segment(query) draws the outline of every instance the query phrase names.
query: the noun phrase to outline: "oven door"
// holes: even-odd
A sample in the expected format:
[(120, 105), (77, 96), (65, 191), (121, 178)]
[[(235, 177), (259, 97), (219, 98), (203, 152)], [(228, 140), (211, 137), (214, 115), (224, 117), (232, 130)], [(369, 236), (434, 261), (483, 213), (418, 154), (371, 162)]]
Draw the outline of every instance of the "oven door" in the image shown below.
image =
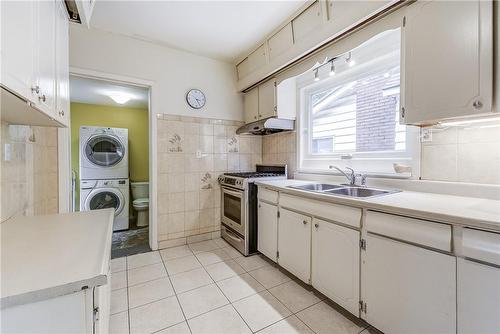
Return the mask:
[(245, 192), (241, 190), (238, 190), (225, 187), (222, 187), (221, 211), (222, 217), (222, 222), (234, 230), (239, 233), (244, 237), (245, 236), (246, 220), (246, 199)]

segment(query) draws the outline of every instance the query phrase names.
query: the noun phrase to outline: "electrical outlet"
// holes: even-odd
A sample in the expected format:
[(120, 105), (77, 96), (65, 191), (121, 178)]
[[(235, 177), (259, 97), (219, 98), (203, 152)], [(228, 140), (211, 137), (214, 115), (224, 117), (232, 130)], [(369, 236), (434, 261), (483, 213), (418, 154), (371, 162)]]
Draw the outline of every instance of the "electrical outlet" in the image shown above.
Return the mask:
[(422, 144), (424, 142), (432, 142), (432, 129), (430, 128), (422, 128), (421, 131), (421, 136), (420, 136)]
[(202, 154), (201, 150), (197, 150), (196, 153), (196, 158), (202, 158)]

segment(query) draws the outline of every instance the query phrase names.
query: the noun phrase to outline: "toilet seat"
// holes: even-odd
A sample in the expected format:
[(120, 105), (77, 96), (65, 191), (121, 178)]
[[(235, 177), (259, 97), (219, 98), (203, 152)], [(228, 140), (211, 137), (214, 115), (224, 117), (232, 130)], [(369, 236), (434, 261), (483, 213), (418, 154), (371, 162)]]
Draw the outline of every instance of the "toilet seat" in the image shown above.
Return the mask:
[(133, 206), (137, 208), (144, 208), (149, 206), (149, 198), (138, 198), (140, 199), (133, 200)]

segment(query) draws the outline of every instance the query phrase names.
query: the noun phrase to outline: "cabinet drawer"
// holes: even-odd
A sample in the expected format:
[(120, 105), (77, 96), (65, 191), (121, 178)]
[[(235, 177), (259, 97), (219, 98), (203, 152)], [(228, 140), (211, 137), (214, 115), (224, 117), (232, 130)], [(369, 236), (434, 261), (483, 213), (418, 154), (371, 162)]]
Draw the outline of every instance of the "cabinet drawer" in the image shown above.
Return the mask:
[(319, 218), (334, 221), (352, 226), (358, 228), (360, 227), (361, 213), (361, 209), (340, 205), (324, 202), (300, 198), (298, 197), (285, 194), (280, 195), (280, 206), (303, 212)]
[(468, 228), (463, 228), (463, 256), (494, 264), (500, 265), (500, 234)]
[(366, 219), (367, 232), (371, 232), (401, 240), (445, 251), (451, 251), (451, 226), (446, 224), (432, 222), (411, 218), (376, 212), (368, 211)]
[(276, 204), (278, 203), (278, 192), (276, 191), (270, 190), (265, 188), (259, 187), (258, 192), (258, 199), (271, 203)]

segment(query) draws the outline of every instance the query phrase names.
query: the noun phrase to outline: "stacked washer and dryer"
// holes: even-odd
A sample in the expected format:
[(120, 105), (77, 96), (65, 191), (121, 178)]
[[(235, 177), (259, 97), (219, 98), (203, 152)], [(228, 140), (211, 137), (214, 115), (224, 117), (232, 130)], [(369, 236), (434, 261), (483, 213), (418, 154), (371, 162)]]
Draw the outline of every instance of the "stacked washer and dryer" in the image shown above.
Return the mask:
[[(115, 208), (114, 231), (129, 229), (129, 175), (128, 152), (128, 129), (81, 126), (79, 140), (80, 146), (80, 211), (86, 211), (107, 208)], [(144, 226), (148, 225), (149, 187), (149, 182), (132, 182), (132, 195), (135, 199), (133, 205), (138, 214), (137, 226)]]

